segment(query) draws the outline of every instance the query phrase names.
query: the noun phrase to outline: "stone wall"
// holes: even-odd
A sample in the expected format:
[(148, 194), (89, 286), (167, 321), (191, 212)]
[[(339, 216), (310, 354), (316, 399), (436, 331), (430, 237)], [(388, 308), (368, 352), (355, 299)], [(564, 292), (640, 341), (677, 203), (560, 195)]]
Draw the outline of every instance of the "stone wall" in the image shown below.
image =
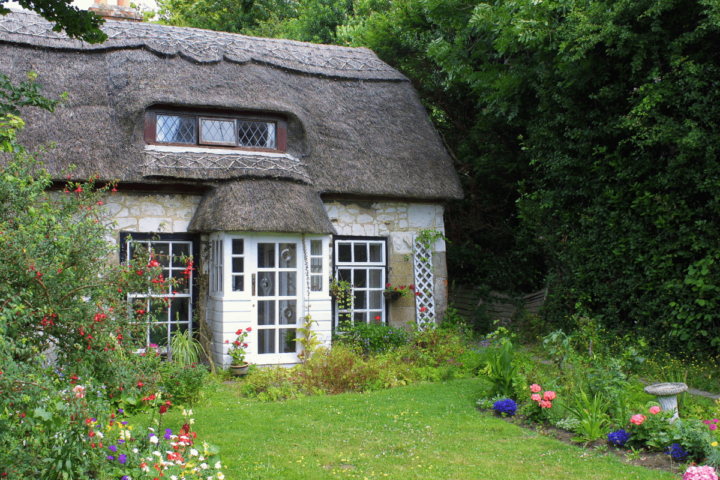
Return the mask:
[[(444, 233), (443, 206), (436, 203), (390, 202), (365, 202), (333, 200), (324, 202), (326, 210), (335, 228), (338, 235), (351, 236), (388, 237), (389, 282), (393, 285), (405, 285), (414, 284), (412, 249), (413, 236), (424, 230), (431, 229)], [(434, 285), (436, 320), (441, 320), (447, 307), (447, 271), (444, 241), (438, 241), (435, 246), (435, 252), (433, 256), (434, 270)], [(402, 326), (415, 321), (415, 309), (414, 298), (405, 297), (390, 305), (389, 319), (391, 325)]]
[[(163, 233), (185, 233), (189, 224), (202, 197), (201, 195), (142, 193), (129, 192), (112, 195), (107, 195), (103, 200), (108, 213), (116, 222), (115, 232), (124, 231), (150, 233), (158, 232)], [(116, 235), (115, 241), (116, 243), (120, 235)]]

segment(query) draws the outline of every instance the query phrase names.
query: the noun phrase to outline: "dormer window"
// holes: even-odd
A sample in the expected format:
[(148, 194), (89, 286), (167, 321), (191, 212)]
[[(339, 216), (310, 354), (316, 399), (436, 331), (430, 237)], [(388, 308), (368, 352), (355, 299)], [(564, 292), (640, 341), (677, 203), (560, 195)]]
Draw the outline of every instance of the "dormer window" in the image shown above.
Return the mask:
[(286, 151), (286, 121), (278, 116), (266, 114), (203, 110), (194, 112), (172, 108), (151, 108), (146, 113), (145, 138), (147, 144), (185, 146), (197, 146), (266, 151)]

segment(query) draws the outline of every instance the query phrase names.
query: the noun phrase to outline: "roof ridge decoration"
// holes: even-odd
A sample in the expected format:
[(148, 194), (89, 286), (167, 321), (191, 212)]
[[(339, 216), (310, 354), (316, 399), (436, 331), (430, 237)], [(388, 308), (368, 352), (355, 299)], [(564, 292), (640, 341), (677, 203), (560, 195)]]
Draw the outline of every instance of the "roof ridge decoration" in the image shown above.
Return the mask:
[(271, 157), (249, 153), (227, 154), (220, 155), (204, 152), (170, 152), (146, 150), (144, 155), (145, 163), (142, 167), (143, 176), (162, 176), (191, 179), (214, 180), (254, 177), (285, 178), (310, 184), (311, 180), (303, 163), (284, 157)]
[(99, 51), (126, 48), (144, 48), (161, 55), (179, 55), (199, 63), (215, 63), (224, 60), (237, 63), (253, 62), (311, 74), (358, 79), (407, 81), (406, 77), (382, 61), (369, 49), (314, 44), (289, 40), (264, 38), (192, 28), (167, 26), (148, 23), (108, 21), (101, 27), (109, 38), (102, 44), (91, 44), (68, 38), (64, 33), (52, 31), (54, 24), (33, 13), (15, 11), (0, 18), (0, 41), (31, 45), (49, 48), (88, 51)]

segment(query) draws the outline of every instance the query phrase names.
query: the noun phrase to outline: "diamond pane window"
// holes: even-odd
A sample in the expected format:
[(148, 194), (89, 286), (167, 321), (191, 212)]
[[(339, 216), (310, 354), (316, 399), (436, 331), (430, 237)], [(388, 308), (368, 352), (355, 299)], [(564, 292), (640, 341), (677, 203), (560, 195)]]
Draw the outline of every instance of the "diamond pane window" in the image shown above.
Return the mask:
[(230, 145), (236, 145), (235, 128), (235, 120), (230, 120), (216, 119), (200, 118), (200, 143), (204, 143)]
[(239, 146), (249, 147), (276, 148), (276, 129), (274, 123), (260, 122), (240, 120), (238, 123), (238, 128)]
[(193, 144), (197, 143), (196, 136), (196, 121), (195, 117), (164, 115), (157, 115), (156, 128), (156, 142), (179, 143), (188, 143)]

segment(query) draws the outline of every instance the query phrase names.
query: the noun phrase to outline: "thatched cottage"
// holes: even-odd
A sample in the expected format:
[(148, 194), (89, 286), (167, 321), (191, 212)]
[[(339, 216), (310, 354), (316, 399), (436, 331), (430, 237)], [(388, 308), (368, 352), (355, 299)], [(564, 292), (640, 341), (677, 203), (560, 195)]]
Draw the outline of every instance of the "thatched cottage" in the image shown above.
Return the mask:
[[(28, 109), (22, 141), (30, 147), (56, 141), (57, 146), (43, 159), (52, 173), (74, 163), (74, 181), (98, 174), (100, 181), (119, 181), (118, 194), (107, 198), (108, 213), (115, 219), (121, 261), (128, 253), (128, 239), (153, 247), (164, 260), (168, 275), (177, 275), (184, 266), (173, 264), (172, 258), (182, 253), (193, 255), (199, 265), (192, 288), (175, 294), (164, 326), (148, 335), (151, 341), (165, 345), (171, 330), (191, 328), (200, 313), (212, 330), (215, 359), (228, 364), (225, 341), (234, 339), (237, 328), (253, 327), (247, 360), (260, 364), (297, 363), (296, 329), (308, 311), (318, 323), (315, 328), (326, 342), (339, 321), (351, 314), (354, 322), (379, 322), (400, 326), (419, 317), (441, 318), (448, 297), (444, 242), (436, 243), (430, 268), (413, 255), (416, 236), (423, 230), (443, 231), (443, 203), (463, 195), (450, 159), (408, 79), (365, 49), (320, 45), (126, 21), (108, 21), (103, 28), (109, 39), (102, 45), (89, 45), (52, 31), (52, 25), (35, 14), (16, 12), (0, 18), (0, 70), (17, 82), (34, 70), (49, 97), (69, 92), (67, 103), (53, 114)], [(329, 292), (329, 282), (336, 276), (353, 284), (354, 304), (350, 312), (338, 307)], [(386, 284), (401, 285), (417, 284), (418, 295), (391, 302), (382, 295)]]

